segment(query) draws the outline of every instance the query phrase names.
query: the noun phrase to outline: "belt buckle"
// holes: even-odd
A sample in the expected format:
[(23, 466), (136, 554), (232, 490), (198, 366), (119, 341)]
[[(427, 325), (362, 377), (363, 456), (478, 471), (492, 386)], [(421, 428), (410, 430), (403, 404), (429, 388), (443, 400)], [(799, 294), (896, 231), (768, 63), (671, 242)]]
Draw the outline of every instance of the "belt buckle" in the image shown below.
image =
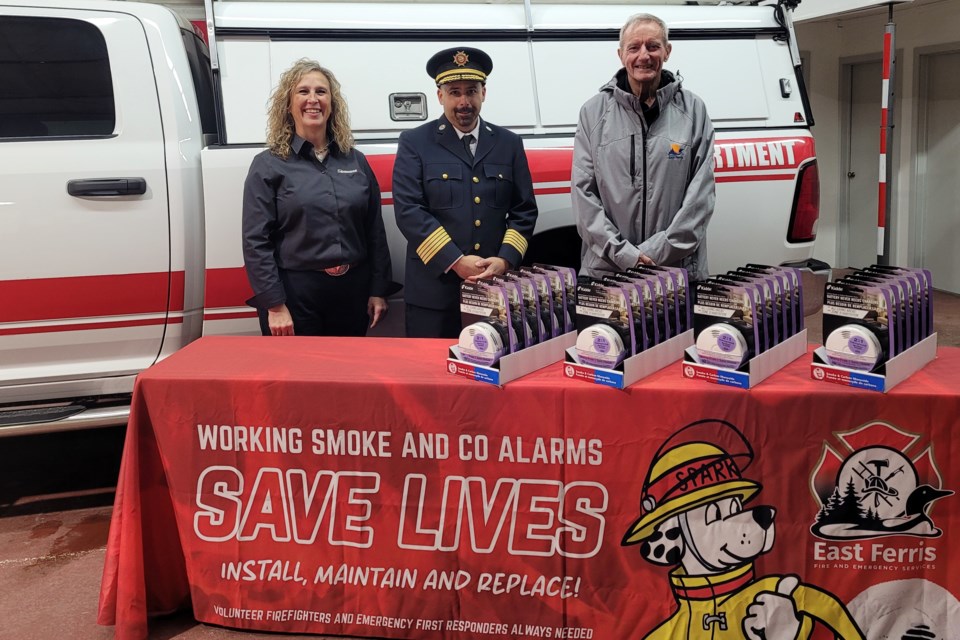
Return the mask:
[(350, 268), (350, 264), (345, 264), (323, 269), (325, 273), (331, 276), (336, 277), (342, 276), (348, 272)]

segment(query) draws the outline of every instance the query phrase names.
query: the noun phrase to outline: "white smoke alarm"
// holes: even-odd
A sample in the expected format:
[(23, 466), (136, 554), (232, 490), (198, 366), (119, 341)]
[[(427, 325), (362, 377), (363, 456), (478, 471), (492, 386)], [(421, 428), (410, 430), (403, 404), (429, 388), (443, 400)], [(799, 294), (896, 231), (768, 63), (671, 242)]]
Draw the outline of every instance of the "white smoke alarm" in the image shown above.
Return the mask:
[(624, 343), (619, 333), (612, 327), (606, 324), (596, 324), (588, 327), (577, 336), (576, 349), (580, 362), (587, 365), (605, 368), (613, 368), (622, 360), (626, 352)]
[(883, 353), (882, 346), (876, 335), (864, 326), (852, 324), (848, 324), (840, 327), (831, 332), (827, 338), (825, 344), (826, 355), (829, 364), (860, 371), (871, 371), (876, 367)]
[(698, 336), (695, 347), (699, 358), (702, 363), (722, 368), (733, 369), (739, 368), (747, 357), (749, 352), (748, 344), (742, 333), (732, 326), (724, 323), (716, 323), (704, 329)]
[(478, 322), (467, 326), (461, 332), (459, 338), (459, 348), (461, 359), (468, 362), (485, 366), (493, 366), (503, 354), (503, 341), (500, 334), (494, 326), (486, 322)]

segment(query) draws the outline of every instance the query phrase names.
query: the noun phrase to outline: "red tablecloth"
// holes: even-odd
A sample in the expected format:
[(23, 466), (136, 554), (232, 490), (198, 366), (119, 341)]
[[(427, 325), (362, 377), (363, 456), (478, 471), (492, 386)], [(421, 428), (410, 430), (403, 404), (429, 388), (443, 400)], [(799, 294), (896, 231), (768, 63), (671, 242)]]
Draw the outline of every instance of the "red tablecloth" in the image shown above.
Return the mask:
[[(960, 449), (960, 349), (941, 348), (936, 360), (886, 395), (810, 381), (808, 355), (747, 392), (682, 378), (677, 364), (623, 391), (565, 379), (558, 363), (499, 389), (446, 374), (446, 342), (402, 339), (234, 338), (203, 338), (142, 374), (137, 381), (102, 581), (99, 620), (124, 640), (145, 638), (148, 615), (191, 605), (198, 620), (236, 628), (397, 638), (495, 638), (760, 637), (745, 628), (764, 628), (767, 640), (797, 632), (800, 637), (899, 637), (918, 628), (943, 639), (960, 627), (958, 552), (960, 543)], [(621, 544), (635, 533), (641, 544)]]

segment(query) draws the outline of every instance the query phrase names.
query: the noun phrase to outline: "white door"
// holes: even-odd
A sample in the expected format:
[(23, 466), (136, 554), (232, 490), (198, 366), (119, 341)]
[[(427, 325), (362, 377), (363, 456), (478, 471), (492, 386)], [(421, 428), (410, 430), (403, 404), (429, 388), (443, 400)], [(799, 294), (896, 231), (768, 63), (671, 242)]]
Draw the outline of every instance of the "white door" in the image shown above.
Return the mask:
[(0, 221), (0, 386), (110, 377), (138, 371), (156, 360), (165, 326), (170, 285), (168, 211), (162, 134), (157, 93), (143, 27), (134, 17), (118, 13), (0, 7), (0, 87)]
[(847, 65), (849, 84), (845, 102), (847, 131), (845, 167), (842, 177), (846, 182), (845, 198), (838, 231), (839, 267), (864, 267), (877, 262), (877, 227), (879, 168), (879, 143), (881, 116), (882, 62), (867, 62)]
[(920, 265), (930, 270), (936, 288), (960, 294), (960, 152), (960, 58), (960, 51), (921, 56), (920, 126), (918, 147), (916, 204), (920, 230)]

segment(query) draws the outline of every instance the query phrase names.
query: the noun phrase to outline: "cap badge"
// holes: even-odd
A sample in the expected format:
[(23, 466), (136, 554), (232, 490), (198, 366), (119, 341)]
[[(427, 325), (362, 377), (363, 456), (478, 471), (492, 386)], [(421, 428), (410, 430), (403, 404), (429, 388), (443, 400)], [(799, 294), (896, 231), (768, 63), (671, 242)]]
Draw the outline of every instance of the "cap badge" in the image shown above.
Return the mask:
[(463, 51), (457, 51), (453, 57), (453, 61), (457, 66), (461, 67), (465, 66), (469, 59), (468, 55)]

